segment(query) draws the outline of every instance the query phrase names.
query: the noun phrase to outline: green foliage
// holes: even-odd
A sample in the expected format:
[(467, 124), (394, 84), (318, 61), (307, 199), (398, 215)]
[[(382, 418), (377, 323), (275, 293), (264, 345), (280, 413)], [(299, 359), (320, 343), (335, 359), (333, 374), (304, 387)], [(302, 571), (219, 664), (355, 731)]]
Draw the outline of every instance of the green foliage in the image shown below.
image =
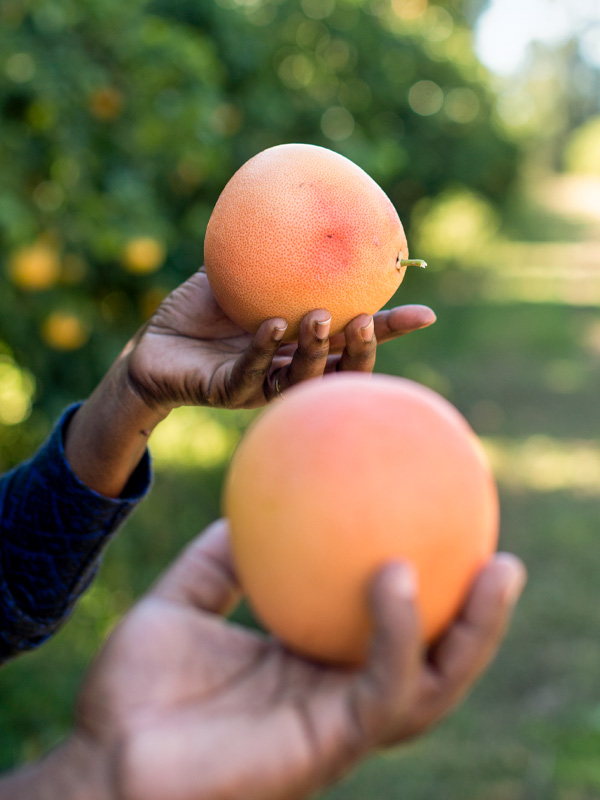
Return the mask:
[(5, 0), (0, 8), (0, 160), (3, 165), (0, 200), (0, 338), (10, 345), (19, 364), (31, 370), (37, 379), (36, 405), (53, 418), (66, 402), (88, 393), (120, 347), (165, 294), (201, 265), (205, 226), (219, 192), (236, 168), (260, 149), (285, 141), (305, 141), (332, 147), (359, 163), (387, 190), (407, 225), (415, 202), (459, 183), (498, 204), (515, 172), (515, 152), (491, 123), (494, 98), (471, 48), (471, 37), (460, 2), (341, 0), (334, 2), (275, 0), (199, 2), (188, 0), (118, 2), (114, 0)]

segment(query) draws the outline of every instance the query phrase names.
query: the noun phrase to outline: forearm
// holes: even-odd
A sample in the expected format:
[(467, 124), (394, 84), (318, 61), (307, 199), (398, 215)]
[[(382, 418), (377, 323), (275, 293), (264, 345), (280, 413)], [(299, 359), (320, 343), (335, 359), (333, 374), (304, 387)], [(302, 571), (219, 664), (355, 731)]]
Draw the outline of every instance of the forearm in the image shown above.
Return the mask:
[(71, 420), (66, 436), (65, 451), (68, 462), (79, 479), (96, 492), (107, 497), (119, 497), (143, 455), (151, 432), (166, 415), (149, 408), (133, 390), (127, 376), (126, 358), (122, 355), (113, 365), (100, 384)]
[(150, 465), (147, 456), (143, 457), (118, 499), (94, 491), (76, 475), (66, 459), (64, 447), (65, 432), (78, 409), (68, 409), (57, 424), (48, 439), (31, 459), (0, 479), (0, 663), (18, 653), (38, 645), (56, 631), (94, 575), (104, 549), (114, 533), (148, 490), (150, 483)]
[(107, 763), (100, 749), (82, 737), (73, 736), (43, 759), (0, 778), (0, 800), (115, 800), (111, 787), (111, 778)]

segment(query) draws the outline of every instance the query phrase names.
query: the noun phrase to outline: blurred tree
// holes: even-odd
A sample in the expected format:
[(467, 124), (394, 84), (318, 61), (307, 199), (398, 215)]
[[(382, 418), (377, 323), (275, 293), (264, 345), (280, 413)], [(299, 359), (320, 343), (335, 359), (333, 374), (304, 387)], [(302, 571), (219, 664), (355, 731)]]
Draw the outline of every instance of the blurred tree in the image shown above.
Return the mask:
[(502, 200), (514, 169), (514, 149), (498, 135), (490, 119), (495, 99), (487, 84), (487, 75), (473, 54), (470, 29), (461, 10), (462, 0), (443, 0), (434, 4), (423, 0), (303, 0), (300, 4), (291, 0), (220, 0), (202, 5), (188, 0), (157, 0), (152, 7), (162, 15), (209, 33), (227, 73), (226, 90), (237, 127), (231, 138), (237, 164), (242, 162), (257, 151), (278, 142), (297, 139), (333, 147), (359, 163), (389, 192), (401, 215), (406, 219), (415, 200), (454, 182), (466, 183), (496, 201)]
[[(496, 80), (498, 95), (498, 113), (501, 124), (512, 137), (519, 139), (525, 150), (524, 157), (540, 171), (559, 171), (564, 165), (564, 150), (574, 131), (600, 112), (600, 66), (597, 55), (591, 56), (589, 41), (584, 32), (573, 29), (569, 37), (562, 43), (533, 42), (529, 47), (526, 61), (517, 73)], [(600, 37), (600, 23), (592, 28)]]
[(53, 417), (66, 402), (89, 391), (127, 337), (153, 309), (164, 294), (201, 264), (204, 229), (218, 194), (235, 169), (258, 150), (285, 141), (306, 141), (334, 148), (360, 164), (385, 188), (407, 224), (415, 202), (461, 184), (496, 204), (501, 203), (516, 170), (516, 149), (493, 123), (495, 97), (473, 52), (467, 14), (472, 4), (458, 0), (235, 0), (199, 3), (195, 0), (4, 0), (0, 8), (0, 162), (0, 250), (4, 264), (0, 272), (0, 339), (8, 344), (17, 363), (37, 376), (37, 406)]

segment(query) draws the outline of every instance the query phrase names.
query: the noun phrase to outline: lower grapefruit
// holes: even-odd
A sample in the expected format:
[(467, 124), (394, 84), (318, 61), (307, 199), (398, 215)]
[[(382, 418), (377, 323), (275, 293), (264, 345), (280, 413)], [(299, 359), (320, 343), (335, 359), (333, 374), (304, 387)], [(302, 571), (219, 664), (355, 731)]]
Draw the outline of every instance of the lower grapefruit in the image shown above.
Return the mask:
[(234, 455), (225, 484), (224, 511), (230, 521), (234, 554), (242, 586), (259, 620), (293, 650), (315, 659), (353, 665), (363, 662), (371, 631), (366, 589), (376, 570), (390, 560), (406, 560), (414, 565), (419, 583), (418, 606), (424, 638), (431, 643), (445, 628), (460, 608), (474, 576), (496, 547), (499, 513), (496, 487), (479, 442), (463, 417), (449, 402), (431, 390), (405, 379), (357, 374), (332, 376), (291, 389), (283, 401), (270, 405), (248, 430)]

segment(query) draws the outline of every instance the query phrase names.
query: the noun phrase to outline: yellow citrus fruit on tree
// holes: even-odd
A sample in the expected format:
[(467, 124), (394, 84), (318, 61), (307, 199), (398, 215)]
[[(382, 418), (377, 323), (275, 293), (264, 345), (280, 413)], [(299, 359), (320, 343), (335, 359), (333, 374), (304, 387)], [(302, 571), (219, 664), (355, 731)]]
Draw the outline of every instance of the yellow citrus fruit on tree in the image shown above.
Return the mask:
[(164, 245), (157, 240), (151, 237), (140, 237), (129, 240), (125, 246), (122, 259), (124, 267), (130, 272), (137, 274), (144, 274), (156, 272), (163, 265), (166, 255), (166, 251)]
[(247, 331), (254, 332), (266, 318), (285, 317), (289, 324), (285, 340), (296, 339), (301, 317), (313, 308), (325, 308), (332, 313), (332, 334), (341, 331), (349, 321), (362, 312), (375, 313), (391, 298), (404, 277), (408, 252), (405, 234), (396, 210), (385, 193), (370, 176), (350, 160), (326, 148), (304, 144), (284, 144), (264, 150), (245, 163), (232, 177), (219, 197), (207, 226), (204, 249), (206, 272), (217, 301), (229, 317)]
[(42, 335), (47, 344), (55, 349), (67, 351), (78, 349), (88, 342), (89, 334), (89, 330), (78, 316), (72, 313), (64, 311), (55, 311), (48, 316), (44, 321), (42, 327)]
[(293, 650), (315, 659), (344, 664), (359, 664), (365, 659), (372, 627), (368, 604), (368, 586), (376, 570), (393, 559), (410, 562), (416, 570), (419, 585), (417, 603), (424, 640), (431, 642), (441, 634), (459, 610), (475, 576), (497, 546), (499, 511), (496, 485), (479, 442), (466, 420), (450, 403), (435, 392), (407, 379), (362, 374), (326, 376), (322, 381), (305, 383), (288, 391), (283, 401), (272, 404), (251, 425), (234, 454), (225, 484), (224, 511), (230, 522), (234, 557), (241, 584), (258, 619)]
[(11, 279), (19, 288), (30, 291), (40, 291), (48, 289), (55, 285), (60, 276), (60, 260), (58, 252), (53, 248), (42, 242), (37, 242), (31, 245), (18, 249), (12, 256), (9, 263), (9, 275)]

